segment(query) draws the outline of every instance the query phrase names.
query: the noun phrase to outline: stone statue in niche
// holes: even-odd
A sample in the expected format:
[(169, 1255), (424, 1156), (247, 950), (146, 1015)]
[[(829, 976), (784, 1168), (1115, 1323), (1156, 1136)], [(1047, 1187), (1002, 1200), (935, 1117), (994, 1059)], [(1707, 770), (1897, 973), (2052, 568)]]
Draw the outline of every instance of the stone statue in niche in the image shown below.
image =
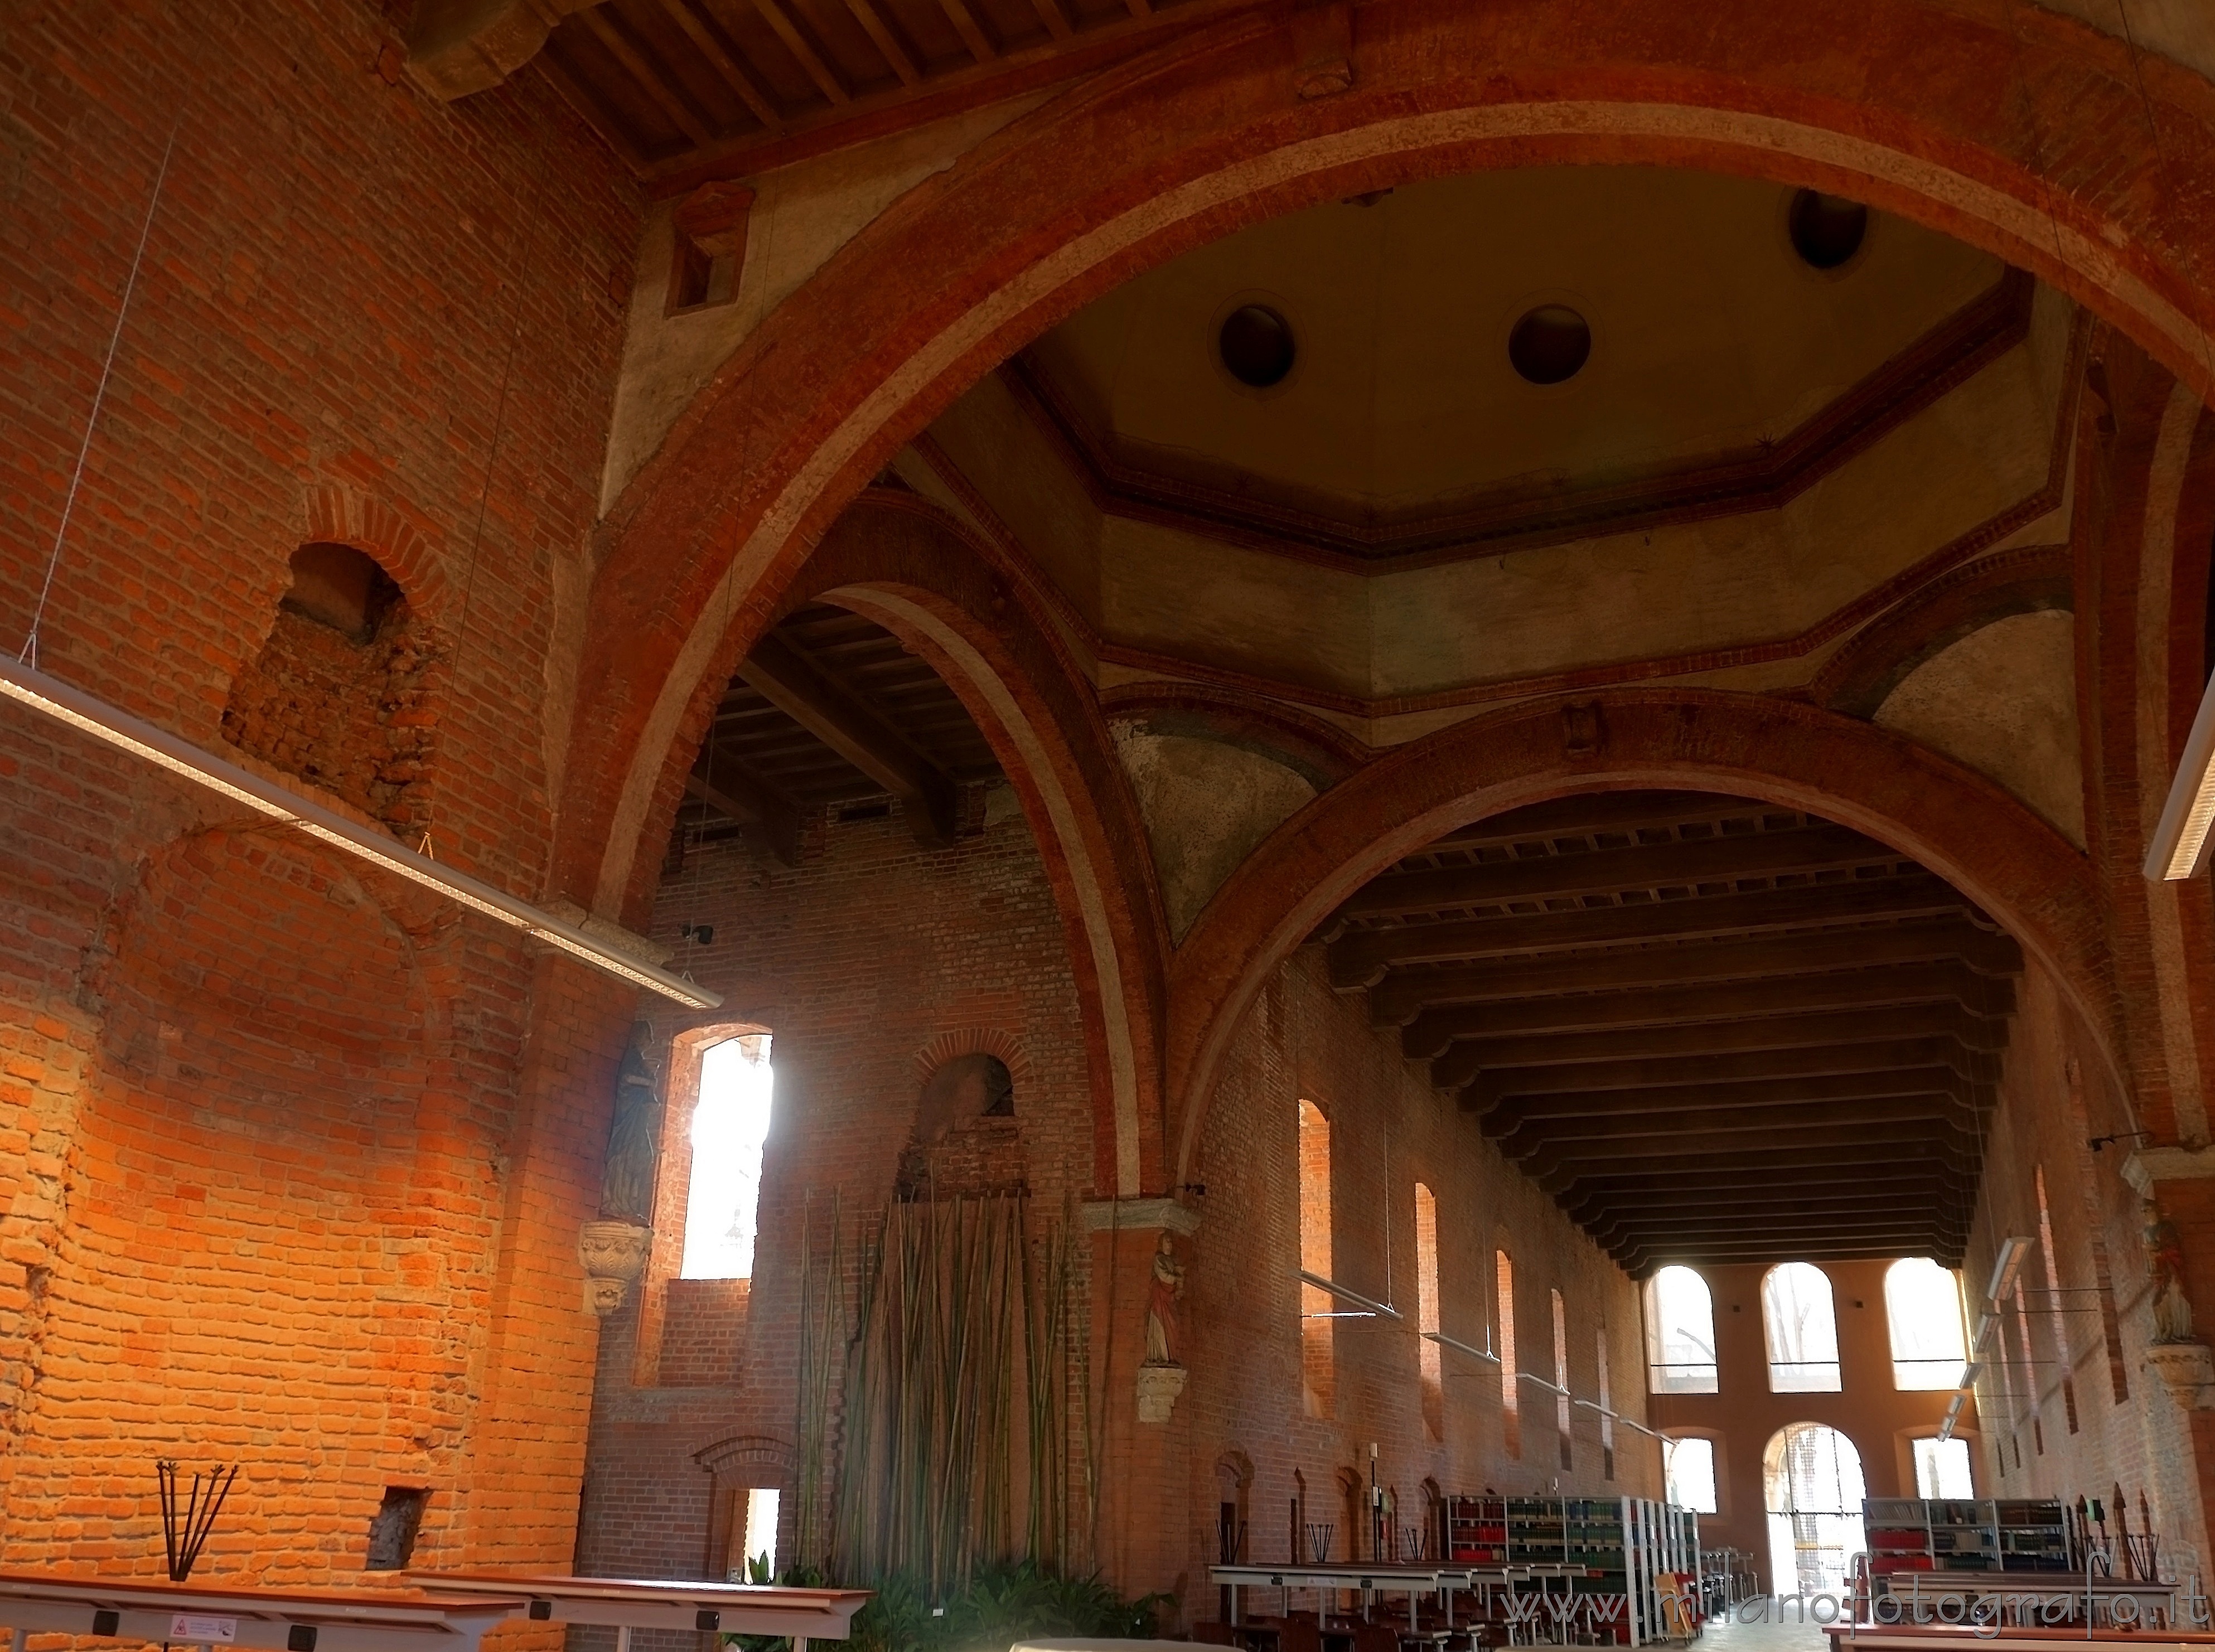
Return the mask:
[(1152, 1262), (1146, 1325), (1146, 1364), (1150, 1366), (1177, 1366), (1177, 1345), (1180, 1339), (1177, 1302), (1183, 1288), (1185, 1267), (1175, 1257), (1172, 1235), (1164, 1230)]
[(2150, 1294), (2155, 1325), (2155, 1342), (2160, 1345), (2193, 1343), (2193, 1311), (2182, 1288), (2183, 1257), (2181, 1239), (2174, 1224), (2156, 1202), (2148, 1198), (2142, 1203), (2142, 1239), (2148, 1266)]
[(645, 1043), (652, 1031), (647, 1023), (636, 1023), (618, 1069), (612, 1119), (606, 1155), (599, 1214), (603, 1219), (649, 1226), (652, 1215), (663, 1106), (653, 1073), (645, 1056)]
[(586, 1305), (593, 1313), (604, 1317), (622, 1306), (629, 1286), (645, 1269), (652, 1238), (651, 1222), (663, 1101), (644, 1050), (653, 1031), (647, 1023), (636, 1024), (618, 1068), (598, 1219), (583, 1224), (577, 1252), (586, 1274)]

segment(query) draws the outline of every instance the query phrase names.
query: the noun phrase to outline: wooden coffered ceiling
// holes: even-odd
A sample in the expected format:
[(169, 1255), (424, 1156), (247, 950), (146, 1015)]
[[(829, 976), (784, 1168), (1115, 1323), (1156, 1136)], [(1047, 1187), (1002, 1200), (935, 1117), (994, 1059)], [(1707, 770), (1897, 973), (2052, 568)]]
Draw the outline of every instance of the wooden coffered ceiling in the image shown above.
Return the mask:
[(795, 611), (758, 642), (727, 688), (688, 783), (678, 833), (712, 837), (735, 827), (758, 833), (788, 865), (796, 858), (805, 823), (829, 810), (883, 811), (883, 799), (899, 808), (918, 841), (935, 847), (951, 841), (961, 826), (961, 790), (998, 777), (1001, 768), (979, 729), (936, 670), (879, 625), (844, 609), (815, 603)]
[(1098, 67), (1149, 43), (1164, 31), (1253, 3), (1249, 0), (606, 0), (575, 10), (555, 27), (538, 58), (577, 107), (641, 176), (678, 187), (701, 178), (754, 170), (1014, 96)]
[(1370, 882), (1322, 930), (1334, 984), (1366, 994), (1370, 1012), (1517, 1165), (1634, 1275), (1672, 1261), (1713, 1263), (1926, 1255), (1956, 1267), (1967, 1241), (1983, 1142), (2022, 964), (2016, 945), (1958, 890), (1894, 850), (1819, 817), (1737, 798), (1693, 793), (1635, 792), (1571, 798), (1502, 816), (1440, 841)]

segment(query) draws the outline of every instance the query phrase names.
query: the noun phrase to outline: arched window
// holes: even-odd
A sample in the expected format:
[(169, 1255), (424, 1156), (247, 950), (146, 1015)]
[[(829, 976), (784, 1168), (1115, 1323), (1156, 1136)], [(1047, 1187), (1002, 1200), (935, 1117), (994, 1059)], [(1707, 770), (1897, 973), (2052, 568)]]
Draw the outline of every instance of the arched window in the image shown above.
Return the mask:
[(1654, 1394), (1718, 1392), (1715, 1331), (1711, 1295), (1703, 1277), (1688, 1267), (1674, 1265), (1661, 1269), (1647, 1282), (1645, 1292), (1649, 1391)]
[(750, 1279), (752, 1272), (764, 1150), (770, 1123), (773, 1086), (769, 1034), (749, 1034), (713, 1045), (702, 1056), (699, 1098), (690, 1125), (692, 1150), (680, 1276), (690, 1279)]
[(1764, 1279), (1762, 1288), (1764, 1322), (1771, 1392), (1840, 1392), (1842, 1386), (1832, 1294), (1828, 1276), (1813, 1263), (1789, 1263), (1772, 1268)]
[(1505, 1249), (1495, 1250), (1495, 1279), (1499, 1332), (1497, 1351), (1500, 1358), (1505, 1449), (1510, 1458), (1520, 1458), (1521, 1448), (1519, 1374), (1516, 1349), (1516, 1321), (1512, 1261)]
[(1701, 1437), (1665, 1438), (1663, 1447), (1667, 1502), (1707, 1514), (1718, 1514), (1715, 1441)]
[[(1316, 1104), (1304, 1098), (1298, 1102), (1298, 1189), (1300, 1269), (1325, 1280), (1332, 1277), (1331, 1147), (1329, 1122)], [(1335, 1414), (1335, 1303), (1328, 1292), (1304, 1282), (1300, 1291), (1304, 1410), (1310, 1416), (1328, 1417)]]
[(1573, 1421), (1570, 1399), (1568, 1342), (1565, 1301), (1558, 1288), (1549, 1291), (1552, 1321), (1556, 1423), (1561, 1467), (1566, 1471), (1573, 1467)]
[(1836, 1429), (1819, 1424), (1798, 1423), (1776, 1433), (1764, 1452), (1764, 1480), (1771, 1545), (1772, 1584), (1776, 1594), (1839, 1594), (1845, 1591), (1850, 1559), (1867, 1547), (1862, 1507), (1866, 1494), (1860, 1458), (1851, 1441)]
[(1441, 1346), (1433, 1339), (1441, 1330), (1440, 1319), (1436, 1200), (1430, 1189), (1420, 1182), (1414, 1184), (1415, 1233), (1417, 1269), (1418, 1348), (1420, 1401), (1427, 1429), (1432, 1439), (1443, 1439), (1444, 1416)]
[(1895, 1387), (1902, 1392), (1954, 1389), (1961, 1377), (1967, 1357), (1958, 1276), (1930, 1259), (1917, 1257), (1897, 1261), (1887, 1271), (1884, 1286)]

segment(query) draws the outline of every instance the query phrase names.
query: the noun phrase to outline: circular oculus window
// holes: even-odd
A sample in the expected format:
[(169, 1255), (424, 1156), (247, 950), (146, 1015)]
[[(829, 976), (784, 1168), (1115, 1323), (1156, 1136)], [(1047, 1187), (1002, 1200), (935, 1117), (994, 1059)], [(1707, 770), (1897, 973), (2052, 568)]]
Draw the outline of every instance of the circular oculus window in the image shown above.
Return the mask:
[(1591, 328), (1582, 315), (1565, 305), (1549, 303), (1530, 310), (1516, 323), (1510, 334), (1507, 346), (1510, 362), (1520, 376), (1534, 385), (1548, 386), (1564, 382), (1581, 370), (1590, 357), (1592, 344)]
[(1291, 326), (1279, 312), (1265, 305), (1249, 303), (1236, 309), (1224, 321), (1218, 332), (1218, 348), (1224, 367), (1240, 382), (1255, 389), (1270, 389), (1283, 382), (1291, 371), (1298, 352)]
[(1801, 189), (1794, 195), (1788, 212), (1788, 229), (1794, 248), (1804, 261), (1816, 270), (1829, 271), (1842, 267), (1853, 258), (1863, 243), (1868, 231), (1868, 211), (1865, 205), (1843, 198), (1824, 194), (1811, 189)]

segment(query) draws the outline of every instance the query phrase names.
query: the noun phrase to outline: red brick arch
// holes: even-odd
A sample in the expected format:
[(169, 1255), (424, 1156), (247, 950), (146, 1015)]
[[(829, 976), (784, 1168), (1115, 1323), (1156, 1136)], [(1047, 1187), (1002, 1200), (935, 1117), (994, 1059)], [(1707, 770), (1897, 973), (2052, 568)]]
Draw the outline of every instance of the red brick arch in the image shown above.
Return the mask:
[[(1028, 585), (990, 548), (917, 496), (879, 489), (852, 505), (778, 599), (739, 608), (718, 639), (702, 681), (719, 685), (776, 619), (810, 601), (834, 603), (880, 622), (937, 670), (978, 722), (1018, 794), (1041, 855), (1067, 937), (1083, 1017), (1095, 1123), (1095, 1184), (1132, 1195), (1159, 1179), (1163, 1149), (1159, 1025), (1166, 995), (1168, 943), (1143, 829), (1098, 704)], [(652, 810), (655, 829), (666, 835), (715, 697), (704, 690), (690, 709)]]
[(2215, 291), (2215, 199), (2180, 182), (2215, 174), (2215, 120), (2206, 80), (2043, 8), (1910, 0), (1618, 1), (1599, 9), (1573, 0), (1391, 0), (1354, 9), (1350, 90), (1304, 101), (1299, 72), (1347, 7), (1283, 8), (1224, 20), (1052, 98), (913, 191), (849, 244), (752, 333), (690, 407), (608, 519), (551, 880), (605, 913), (639, 907), (651, 882), (649, 817), (671, 783), (678, 736), (711, 677), (725, 604), (773, 603), (846, 503), (899, 447), (979, 376), (1059, 318), (1139, 271), (1259, 218), (1409, 179), (1490, 168), (1580, 162), (1675, 165), (1840, 190), (2000, 254), (2093, 307), (2202, 392), (2215, 390), (2206, 293)]
[(1183, 1178), (1229, 1042), (1269, 974), (1343, 901), (1384, 868), (1446, 832), (1501, 811), (1574, 793), (1647, 787), (1716, 791), (1802, 808), (1856, 828), (1913, 856), (1974, 898), (2048, 969), (2114, 1060), (2117, 999), (2097, 870), (2090, 860), (1999, 786), (1897, 734), (1800, 702), (1701, 689), (1629, 689), (1597, 696), (1530, 701), (1451, 726), (1373, 762), (1285, 822), (1218, 890), (1179, 950), (1171, 975), (1166, 1063), (1175, 1178)]

